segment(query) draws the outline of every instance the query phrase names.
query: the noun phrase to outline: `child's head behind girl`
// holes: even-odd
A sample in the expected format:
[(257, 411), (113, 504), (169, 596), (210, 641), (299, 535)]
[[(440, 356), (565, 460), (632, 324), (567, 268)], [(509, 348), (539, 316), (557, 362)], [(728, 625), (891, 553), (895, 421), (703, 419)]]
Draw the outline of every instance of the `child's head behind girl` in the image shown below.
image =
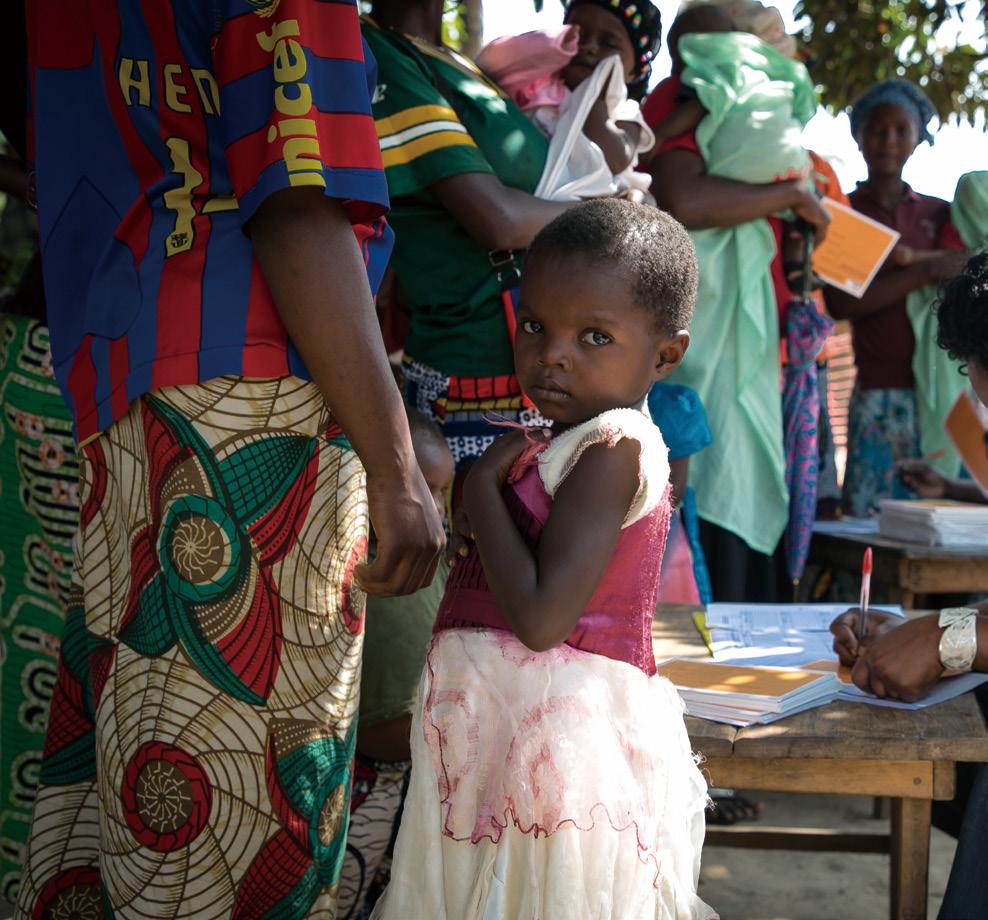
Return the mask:
[(569, 89), (573, 89), (585, 80), (605, 57), (616, 54), (620, 56), (626, 84), (631, 88), (640, 88), (643, 92), (651, 69), (651, 62), (659, 48), (661, 40), (661, 17), (658, 9), (648, 0), (566, 0), (565, 24), (578, 26), (580, 31), (578, 52), (560, 74)]
[(531, 246), (522, 280), (515, 351), (516, 374), (526, 394), (558, 432), (614, 408), (640, 407), (653, 383), (667, 375), (679, 365), (689, 343), (688, 329), (696, 296), (697, 270), (694, 246), (687, 230), (664, 211), (618, 199), (596, 199), (576, 206), (555, 219), (540, 232)]

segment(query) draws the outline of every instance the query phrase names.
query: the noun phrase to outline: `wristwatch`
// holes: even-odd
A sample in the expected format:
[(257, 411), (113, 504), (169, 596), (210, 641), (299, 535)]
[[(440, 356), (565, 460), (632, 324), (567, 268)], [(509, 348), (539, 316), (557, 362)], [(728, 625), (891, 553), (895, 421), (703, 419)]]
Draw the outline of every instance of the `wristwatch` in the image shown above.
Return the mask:
[(977, 611), (970, 608), (963, 607), (943, 609), (940, 614), (938, 624), (944, 631), (940, 639), (938, 648), (940, 661), (945, 670), (953, 672), (968, 672), (972, 669), (977, 652)]

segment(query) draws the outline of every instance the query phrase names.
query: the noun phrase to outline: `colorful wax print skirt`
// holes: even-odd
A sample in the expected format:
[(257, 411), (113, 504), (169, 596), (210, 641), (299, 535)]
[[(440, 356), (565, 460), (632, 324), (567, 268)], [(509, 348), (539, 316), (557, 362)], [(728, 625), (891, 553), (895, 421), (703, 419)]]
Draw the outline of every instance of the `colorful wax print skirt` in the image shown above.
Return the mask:
[(251, 380), (227, 377), (197, 385), (161, 389), (133, 403), (127, 416), (82, 448), (82, 508), (72, 587), (18, 911), (20, 917), (167, 918), (334, 917), (346, 834), (365, 600), (353, 584), (354, 567), (365, 558), (368, 527), (364, 471), (312, 384), (295, 379)]
[(670, 681), (623, 662), (562, 645), (545, 652), (532, 652), (506, 630), (450, 629), (436, 634), (419, 686), (419, 705), (413, 717), (411, 740), (413, 769), (395, 848), (390, 883), (371, 915), (378, 920), (433, 918), (492, 920), (595, 918), (610, 920), (709, 920), (717, 914), (697, 896), (707, 785), (694, 761), (683, 719), (683, 704)]
[(863, 389), (856, 386), (849, 405), (847, 462), (843, 488), (844, 513), (856, 517), (868, 516), (882, 499), (909, 497), (910, 493), (900, 484), (895, 472), (896, 461), (920, 457), (920, 447), (915, 390), (907, 388)]
[(34, 320), (3, 313), (0, 317), (0, 599), (0, 722), (3, 736), (0, 745), (0, 902), (15, 903), (34, 799), (52, 689), (55, 683), (58, 642), (63, 627), (70, 580), (73, 537), (78, 525), (78, 472), (70, 414), (53, 376), (47, 328)]

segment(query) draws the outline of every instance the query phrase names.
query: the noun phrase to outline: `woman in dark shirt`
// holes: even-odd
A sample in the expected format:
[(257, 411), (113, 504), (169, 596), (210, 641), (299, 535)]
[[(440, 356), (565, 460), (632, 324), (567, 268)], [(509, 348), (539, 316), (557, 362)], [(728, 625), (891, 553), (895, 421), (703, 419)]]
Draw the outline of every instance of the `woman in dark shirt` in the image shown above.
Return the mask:
[(905, 303), (910, 292), (956, 274), (963, 264), (963, 254), (944, 248), (950, 242), (949, 204), (941, 199), (919, 194), (902, 180), (902, 170), (920, 141), (933, 141), (927, 127), (935, 112), (923, 92), (904, 80), (888, 80), (875, 84), (858, 99), (851, 112), (851, 129), (867, 164), (868, 176), (849, 197), (855, 210), (901, 233), (900, 245), (886, 261), (863, 297), (858, 298), (836, 289), (827, 289), (827, 305), (834, 318), (850, 320), (858, 379), (850, 407), (847, 466), (843, 500), (846, 513), (866, 516), (881, 498), (892, 497), (896, 461), (919, 456), (919, 436), (912, 363), (916, 343)]

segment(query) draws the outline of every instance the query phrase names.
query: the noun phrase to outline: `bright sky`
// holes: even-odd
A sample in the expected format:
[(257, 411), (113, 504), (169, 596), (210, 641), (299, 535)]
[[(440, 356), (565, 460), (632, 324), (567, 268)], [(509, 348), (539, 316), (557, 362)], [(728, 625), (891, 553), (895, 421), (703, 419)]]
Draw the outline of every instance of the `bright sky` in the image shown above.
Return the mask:
[[(983, 117), (975, 127), (948, 124), (936, 132), (935, 145), (921, 144), (907, 165), (903, 176), (917, 191), (951, 200), (959, 176), (966, 171), (988, 168), (988, 135)], [(835, 119), (822, 109), (807, 126), (804, 136), (806, 145), (830, 159), (846, 192), (866, 175), (865, 165), (851, 136), (847, 116), (842, 114)], [(544, 0), (544, 10), (535, 14), (532, 0), (486, 0), (484, 7), (484, 40), (488, 41), (499, 36), (559, 25), (562, 20), (562, 7), (558, 0)], [(974, 43), (979, 42), (980, 28), (976, 15), (978, 0), (966, 0), (963, 22), (939, 37), (946, 43), (954, 43), (957, 34)], [(666, 29), (675, 17), (680, 0), (657, 0)], [(796, 31), (792, 0), (780, 0), (776, 3), (790, 32)], [(669, 73), (669, 59), (664, 47), (655, 63), (655, 73), (661, 78)]]

